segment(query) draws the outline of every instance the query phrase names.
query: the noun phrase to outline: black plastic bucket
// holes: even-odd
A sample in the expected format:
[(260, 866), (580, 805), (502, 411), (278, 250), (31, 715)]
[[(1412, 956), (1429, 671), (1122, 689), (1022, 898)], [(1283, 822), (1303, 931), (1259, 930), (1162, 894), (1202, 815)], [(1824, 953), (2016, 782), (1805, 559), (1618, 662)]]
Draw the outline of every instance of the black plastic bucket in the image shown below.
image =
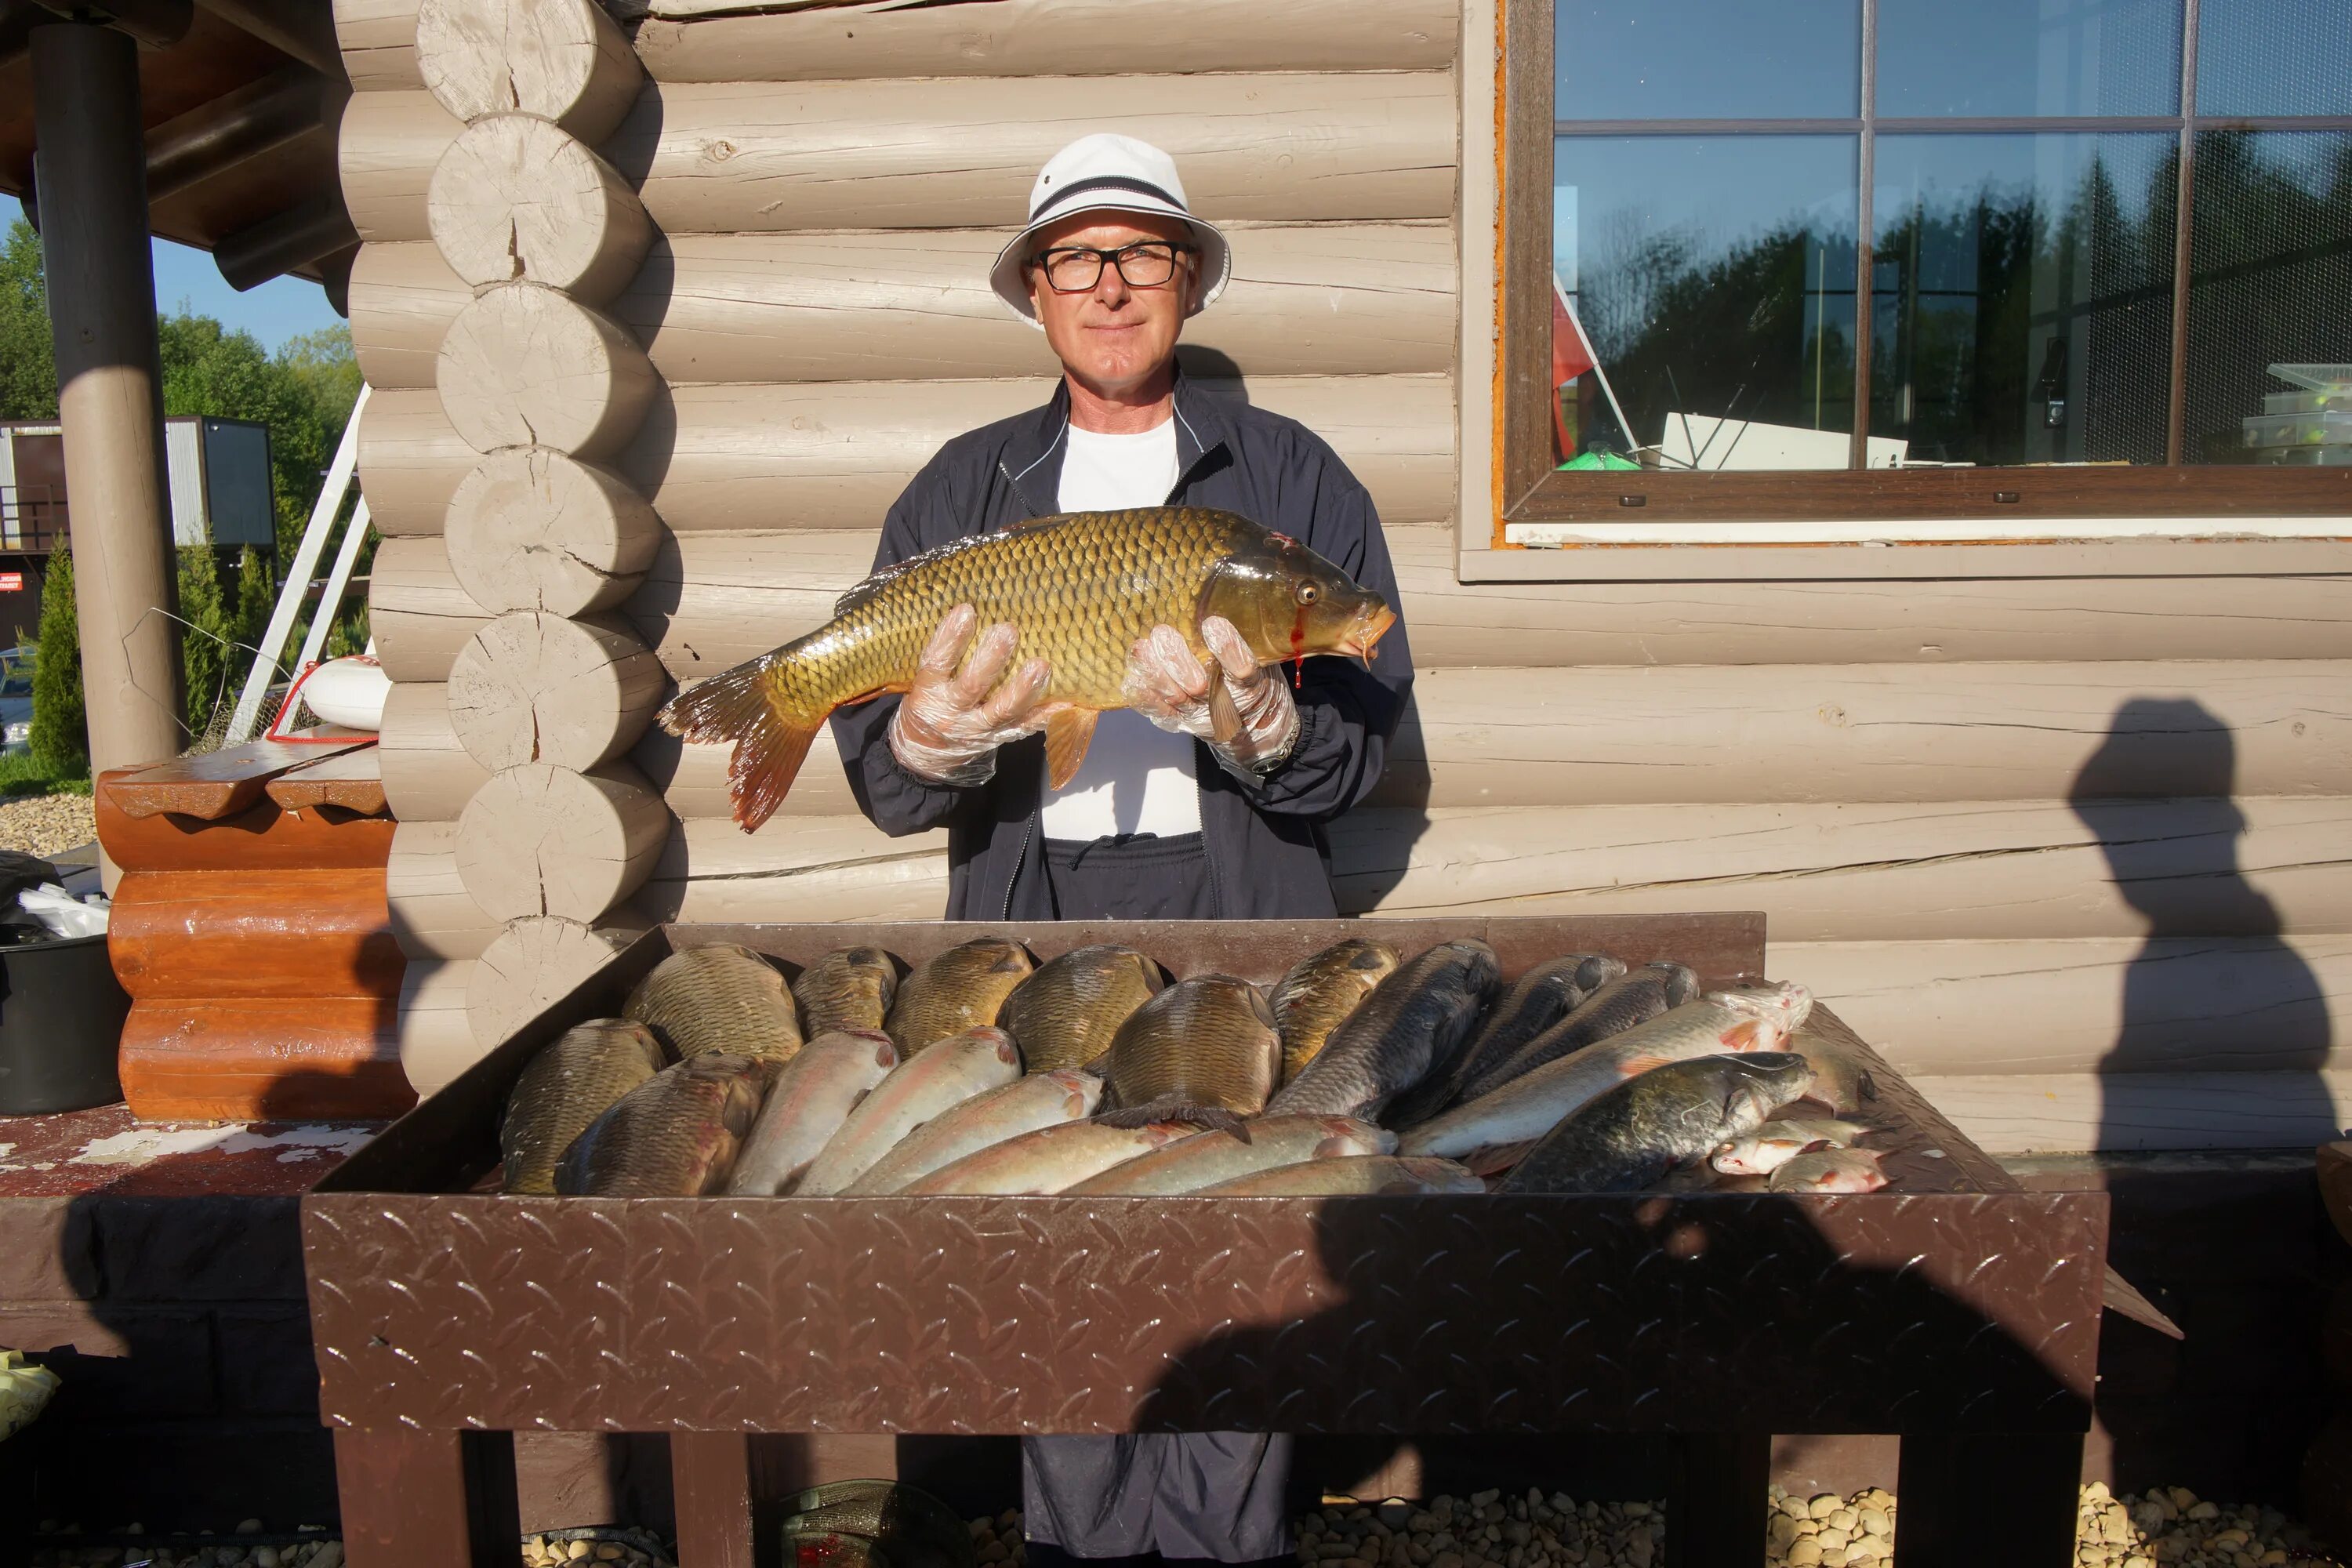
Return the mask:
[(82, 1110), (122, 1100), (118, 1071), (119, 1042), (131, 1001), (111, 971), (105, 934), (0, 945), (0, 1114), (35, 1114)]

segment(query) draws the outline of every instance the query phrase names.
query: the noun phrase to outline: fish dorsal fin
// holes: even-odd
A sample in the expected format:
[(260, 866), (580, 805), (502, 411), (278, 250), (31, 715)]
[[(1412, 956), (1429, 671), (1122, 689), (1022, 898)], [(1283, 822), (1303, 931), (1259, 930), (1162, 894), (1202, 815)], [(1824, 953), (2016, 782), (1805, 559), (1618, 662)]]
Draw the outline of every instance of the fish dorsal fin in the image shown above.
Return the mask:
[(1066, 787), (1077, 773), (1090, 745), (1100, 714), (1098, 710), (1074, 707), (1056, 711), (1047, 719), (1045, 731), (1049, 786), (1057, 791)]
[(1067, 514), (1025, 519), (999, 530), (961, 537), (876, 570), (866, 578), (845, 592), (835, 602), (832, 613), (836, 619), (867, 605), (900, 577), (911, 572), (1009, 534), (1063, 521)]

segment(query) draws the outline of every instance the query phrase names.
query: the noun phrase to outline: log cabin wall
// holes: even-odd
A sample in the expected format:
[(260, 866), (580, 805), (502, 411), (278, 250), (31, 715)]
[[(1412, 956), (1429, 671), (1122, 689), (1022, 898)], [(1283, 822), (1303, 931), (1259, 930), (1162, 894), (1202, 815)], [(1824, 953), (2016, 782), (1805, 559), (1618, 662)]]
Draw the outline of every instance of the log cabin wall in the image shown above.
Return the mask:
[[(726, 819), (723, 754), (642, 727), (647, 656), (675, 682), (705, 676), (813, 628), (868, 567), (882, 511), (940, 441), (1045, 396), (1053, 366), (1039, 335), (1003, 314), (982, 277), (1044, 157), (1086, 131), (1129, 130), (1174, 153), (1198, 210), (1234, 230), (1235, 282), (1187, 331), (1191, 364), (1324, 434), (1373, 491), (1396, 556), (1419, 668), (1415, 705), (1380, 795), (1331, 834), (1343, 909), (1366, 914), (1761, 908), (1770, 915), (1775, 974), (1809, 981), (1994, 1149), (2291, 1144), (2332, 1125), (2329, 1013), (2352, 989), (2352, 898), (2336, 866), (2352, 786), (2351, 579), (2332, 576), (1735, 583), (1464, 581), (1456, 516), (1484, 510), (1493, 256), (1490, 0), (1008, 0), (885, 11), (864, 5), (632, 24), (642, 86), (612, 127), (571, 136), (618, 184), (573, 174), (560, 227), (616, 233), (633, 194), (651, 231), (632, 275), (572, 235), (565, 297), (599, 365), (643, 352), (646, 403), (632, 431), (593, 420), (587, 462), (494, 450), (512, 434), (463, 426), (436, 388), (455, 329), (488, 297), (545, 284), (470, 281), (433, 225), (436, 173), (478, 132), (424, 84), (413, 0), (338, 0), (355, 92), (342, 128), (345, 196), (366, 243), (351, 284), (353, 338), (372, 384), (360, 470), (384, 541), (371, 591), (378, 647), (396, 687), (384, 722), (384, 778), (403, 822), (390, 899), (411, 963), (402, 1025), (419, 1074), (436, 1083), (497, 1032), (480, 963), (499, 941), (524, 963), (509, 893), (483, 905), (460, 870), (467, 807), (492, 778), (552, 766), (585, 781), (641, 778), (668, 809), (645, 879), (609, 910), (540, 918), (531, 942), (660, 921), (932, 918), (944, 905), (943, 835), (890, 841), (860, 818), (823, 737), (779, 817), (748, 838)], [(595, 720), (566, 762), (520, 762), (523, 691), (564, 704), (590, 672)], [(529, 493), (605, 555), (507, 521), (506, 497)], [(467, 683), (494, 691), (488, 741), (461, 723)], [(2113, 805), (2070, 805), (2093, 762)], [(604, 852), (635, 865), (642, 843), (616, 826)], [(543, 608), (509, 587), (530, 554)], [(1139, 16), (1181, 17), (1137, 50)], [(2096, 1077), (2125, 1041), (2129, 1077)]]

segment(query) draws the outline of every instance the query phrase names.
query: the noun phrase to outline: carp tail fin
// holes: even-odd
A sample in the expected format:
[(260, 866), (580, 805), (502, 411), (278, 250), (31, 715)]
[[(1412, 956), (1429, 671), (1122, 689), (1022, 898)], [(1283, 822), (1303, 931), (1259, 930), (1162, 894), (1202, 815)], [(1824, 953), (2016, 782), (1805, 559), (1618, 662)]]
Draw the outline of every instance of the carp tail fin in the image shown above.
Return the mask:
[(729, 775), (734, 817), (746, 834), (757, 830), (784, 800), (811, 747), (824, 716), (809, 721), (783, 710), (763, 679), (770, 661), (761, 658), (706, 679), (671, 700), (656, 715), (665, 731), (686, 741), (708, 743), (734, 742)]

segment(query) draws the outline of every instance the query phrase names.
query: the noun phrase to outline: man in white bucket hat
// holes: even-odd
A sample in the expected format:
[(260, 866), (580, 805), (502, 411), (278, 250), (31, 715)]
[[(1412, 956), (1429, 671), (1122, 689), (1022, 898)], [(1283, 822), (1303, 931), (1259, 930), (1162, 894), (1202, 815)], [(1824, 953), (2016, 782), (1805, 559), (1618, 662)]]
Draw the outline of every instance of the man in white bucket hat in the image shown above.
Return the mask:
[[(977, 628), (969, 605), (942, 621), (912, 690), (837, 711), (832, 722), (854, 793), (866, 814), (892, 836), (949, 828), (950, 920), (1331, 918), (1337, 913), (1323, 829), (1377, 784), (1412, 679), (1404, 626), (1391, 628), (1368, 668), (1329, 657), (1260, 668), (1230, 625), (1212, 616), (1200, 630), (1223, 668), (1208, 677), (1175, 630), (1162, 626), (1135, 646), (1129, 677), (1138, 709), (1104, 714), (1077, 775), (1052, 790), (1034, 711), (1047, 672), (1033, 658), (994, 689), (1018, 654), (1014, 627)], [(886, 519), (877, 570), (952, 541), (1056, 512), (1179, 504), (1229, 509), (1305, 542), (1396, 607), (1401, 600), (1372, 500), (1328, 445), (1299, 425), (1181, 373), (1175, 349), (1185, 320), (1213, 305), (1231, 276), (1226, 236), (1192, 213), (1172, 158), (1129, 136), (1095, 133), (1056, 153), (1034, 181), (1025, 225), (995, 258), (989, 281), (1009, 310), (1043, 331), (1064, 370), (1050, 403), (950, 440), (914, 479)], [(1209, 1432), (1029, 1439), (1024, 1446), (1029, 1568), (1068, 1568), (1056, 1559), (1270, 1562), (1291, 1554), (1285, 1501), (1291, 1441), (1279, 1434)], [(1211, 679), (1223, 679), (1243, 728), (1219, 744), (1208, 719)]]
[[(1232, 627), (1214, 616), (1202, 624), (1243, 729), (1223, 744), (1212, 735), (1209, 679), (1175, 630), (1162, 627), (1136, 645), (1129, 681), (1138, 707), (1103, 715), (1078, 774), (1059, 791), (1048, 787), (1036, 703), (1047, 675), (1040, 659), (1018, 667), (1014, 627), (977, 628), (968, 605), (943, 620), (912, 690), (838, 710), (832, 721), (853, 791), (866, 815), (891, 835), (950, 829), (950, 920), (1332, 918), (1336, 913), (1323, 828), (1376, 785), (1412, 680), (1405, 626), (1392, 626), (1367, 668), (1329, 657), (1259, 668)], [(1191, 212), (1173, 159), (1150, 143), (1107, 132), (1083, 137), (1055, 153), (1034, 183), (1025, 225), (995, 258), (989, 281), (1009, 310), (1043, 331), (1064, 372), (1047, 405), (951, 439), (912, 481), (886, 518), (876, 569), (962, 538), (1056, 512), (1178, 504), (1228, 509), (1304, 542), (1397, 607), (1401, 601), (1372, 500), (1328, 446), (1305, 427), (1181, 372), (1175, 350), (1185, 320), (1214, 303), (1231, 275), (1226, 237)]]
[[(1233, 627), (1213, 616), (1200, 629), (1223, 668), (1208, 677), (1174, 629), (1161, 626), (1134, 647), (1129, 680), (1138, 709), (1104, 714), (1078, 773), (1060, 791), (1049, 786), (1034, 710), (1048, 671), (1034, 658), (1017, 668), (1014, 627), (977, 628), (969, 605), (943, 620), (911, 691), (838, 710), (832, 721), (853, 791), (867, 816), (892, 835), (950, 829), (949, 920), (1332, 918), (1336, 913), (1323, 828), (1373, 789), (1411, 688), (1412, 662), (1402, 623), (1387, 632), (1369, 669), (1332, 658), (1259, 668)], [(1227, 237), (1192, 212), (1172, 158), (1150, 143), (1107, 132), (1076, 140), (1049, 160), (1032, 188), (1026, 224), (995, 258), (989, 282), (1009, 310), (1043, 331), (1064, 372), (1049, 404), (950, 440), (913, 481), (887, 518), (876, 569), (964, 537), (1056, 512), (1177, 505), (1226, 508), (1305, 542), (1396, 607), (1401, 601), (1371, 499), (1327, 445), (1302, 426), (1183, 374), (1175, 355), (1184, 321), (1214, 304), (1231, 276)], [(1287, 1563), (1290, 1438), (1259, 1432), (1192, 1432), (1025, 1439), (1023, 1460), (1029, 1568), (1118, 1562)], [(1211, 679), (1223, 679), (1244, 726), (1220, 744), (1208, 721)]]

